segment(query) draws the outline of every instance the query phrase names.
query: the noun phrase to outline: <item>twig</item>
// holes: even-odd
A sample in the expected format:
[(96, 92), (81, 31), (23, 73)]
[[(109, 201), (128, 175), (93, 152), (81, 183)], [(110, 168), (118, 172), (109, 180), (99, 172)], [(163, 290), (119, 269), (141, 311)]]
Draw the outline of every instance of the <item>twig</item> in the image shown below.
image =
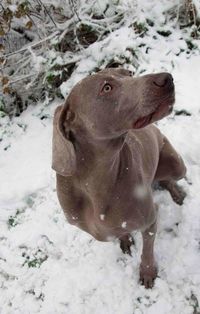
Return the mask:
[(103, 26), (102, 26), (97, 23), (93, 22), (89, 20), (85, 20), (84, 23), (85, 21), (85, 25), (96, 27), (98, 29), (102, 30), (103, 31), (107, 30), (107, 25)]
[(17, 76), (16, 75), (19, 71), (27, 66), (30, 62), (31, 61), (29, 57), (22, 65), (21, 63), (21, 67), (20, 65), (13, 74), (13, 76)]
[[(23, 56), (20, 60), (14, 63), (15, 66), (21, 63), (27, 61), (25, 60), (30, 59), (30, 56)], [(5, 69), (9, 67), (12, 67), (13, 66), (12, 62), (11, 64), (7, 64), (7, 63), (2, 67), (0, 67), (0, 71), (1, 69)]]
[(57, 64), (51, 65), (53, 66), (49, 69), (52, 70), (60, 70), (72, 64), (76, 64), (77, 62), (81, 60), (81, 57), (77, 57), (77, 58), (66, 63), (61, 65)]
[(3, 57), (7, 58), (11, 56), (25, 51), (31, 48), (33, 48), (40, 45), (40, 44), (49, 40), (58, 35), (60, 31), (56, 31), (56, 32), (49, 36), (41, 40), (36, 43), (34, 43), (24, 48), (23, 48), (11, 53), (3, 55), (2, 57), (5, 58)]
[(71, 7), (72, 12), (74, 12), (77, 17), (79, 22), (81, 21), (81, 20), (78, 14), (74, 4), (73, 0), (69, 0), (69, 3)]
[(11, 85), (16, 83), (22, 80), (27, 79), (36, 75), (40, 73), (34, 73), (32, 74), (26, 75), (15, 80), (11, 81), (8, 82), (8, 85)]
[(46, 8), (46, 7), (41, 0), (37, 0), (43, 7), (46, 13), (49, 17), (53, 23), (56, 28), (58, 28), (52, 17)]
[(42, 39), (38, 30), (38, 27), (31, 16), (27, 13), (27, 15), (31, 21), (33, 25), (35, 25), (39, 38)]
[(30, 11), (30, 15), (38, 19), (43, 22), (44, 22), (43, 18), (39, 15), (32, 11)]
[[(4, 6), (1, 4), (0, 5), (2, 8), (2, 10), (5, 10)], [(1, 12), (1, 11), (0, 10), (0, 12)]]

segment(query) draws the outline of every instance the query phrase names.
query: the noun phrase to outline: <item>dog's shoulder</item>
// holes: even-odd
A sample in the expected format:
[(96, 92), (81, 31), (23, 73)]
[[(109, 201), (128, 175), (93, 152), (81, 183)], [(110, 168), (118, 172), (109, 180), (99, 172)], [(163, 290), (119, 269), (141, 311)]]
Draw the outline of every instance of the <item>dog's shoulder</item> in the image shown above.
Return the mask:
[(129, 131), (127, 135), (127, 139), (126, 140), (129, 145), (135, 147), (135, 146), (142, 147), (151, 147), (155, 146), (162, 147), (163, 140), (164, 136), (163, 135), (160, 131), (155, 125), (152, 124), (144, 128), (135, 130), (134, 129)]

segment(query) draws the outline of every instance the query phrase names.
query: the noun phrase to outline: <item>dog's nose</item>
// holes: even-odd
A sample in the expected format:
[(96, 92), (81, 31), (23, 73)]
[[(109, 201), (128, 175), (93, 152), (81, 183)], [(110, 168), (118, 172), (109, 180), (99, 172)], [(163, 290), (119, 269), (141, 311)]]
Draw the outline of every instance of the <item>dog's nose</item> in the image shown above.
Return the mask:
[(162, 87), (169, 88), (173, 88), (174, 86), (173, 82), (173, 78), (171, 74), (169, 73), (162, 73), (155, 75), (153, 82), (153, 84), (160, 88), (164, 88)]

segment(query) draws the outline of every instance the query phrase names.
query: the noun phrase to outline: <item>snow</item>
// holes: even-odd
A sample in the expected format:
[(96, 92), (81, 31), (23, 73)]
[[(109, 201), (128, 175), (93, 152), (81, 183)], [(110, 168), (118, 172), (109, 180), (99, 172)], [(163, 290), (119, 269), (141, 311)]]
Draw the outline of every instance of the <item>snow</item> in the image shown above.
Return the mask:
[(121, 226), (123, 227), (121, 228), (126, 228), (127, 224), (127, 222), (125, 220), (124, 222), (122, 222)]
[[(143, 68), (147, 72), (169, 71), (173, 74), (176, 87), (176, 102), (174, 110), (187, 110), (191, 116), (173, 114), (158, 123), (159, 127), (182, 156), (187, 166), (187, 179), (180, 182), (187, 194), (184, 204), (180, 207), (174, 203), (166, 191), (155, 191), (154, 197), (159, 206), (158, 229), (155, 244), (155, 252), (160, 276), (156, 279), (154, 289), (147, 290), (139, 284), (139, 266), (142, 242), (140, 233), (134, 233), (135, 246), (132, 250), (132, 257), (122, 254), (118, 242), (98, 242), (88, 234), (67, 223), (57, 199), (55, 180), (55, 174), (51, 168), (51, 144), (53, 112), (60, 101), (53, 101), (49, 107), (40, 102), (35, 108), (31, 106), (19, 117), (14, 118), (11, 124), (6, 118), (1, 118), (2, 130), (7, 129), (0, 144), (0, 176), (1, 180), (0, 197), (0, 313), (13, 314), (36, 313), (105, 314), (188, 314), (197, 313), (200, 302), (200, 199), (199, 195), (200, 183), (200, 152), (199, 141), (200, 119), (200, 56), (183, 54), (176, 56), (185, 43), (180, 36), (180, 31), (176, 30), (168, 42), (164, 37), (154, 42), (150, 36), (142, 39), (138, 37), (134, 42), (135, 46), (145, 40), (152, 49), (140, 60), (139, 73)], [(85, 70), (90, 71), (98, 61), (117, 50), (122, 54), (126, 47), (132, 45), (133, 36), (128, 28), (123, 27), (105, 40), (100, 53), (100, 43), (94, 44), (85, 52), (85, 58), (80, 62), (76, 72), (72, 76), (62, 87), (62, 92), (65, 96), (72, 86), (85, 76)], [(153, 9), (153, 1), (146, 1), (150, 13), (155, 19), (156, 23), (162, 23), (162, 16), (157, 20), (159, 13), (159, 3)], [(43, 110), (47, 118), (41, 119)], [(139, 188), (139, 195), (145, 192)], [(99, 218), (105, 220), (103, 213)], [(169, 1), (164, 1), (167, 7)], [(139, 6), (137, 11), (143, 11)]]
[(103, 221), (105, 218), (105, 214), (100, 214), (100, 219)]
[(139, 199), (143, 199), (147, 194), (147, 190), (145, 186), (143, 185), (137, 185), (133, 191), (135, 197)]

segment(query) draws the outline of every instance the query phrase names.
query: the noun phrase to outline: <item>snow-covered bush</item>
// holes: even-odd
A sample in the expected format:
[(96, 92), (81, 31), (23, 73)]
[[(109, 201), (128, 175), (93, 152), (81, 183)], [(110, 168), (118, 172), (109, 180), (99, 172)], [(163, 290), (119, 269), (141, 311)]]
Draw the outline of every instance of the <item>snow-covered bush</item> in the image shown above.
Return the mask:
[[(153, 49), (153, 42), (163, 36), (169, 43), (175, 27), (180, 29), (180, 36), (176, 55), (183, 53), (190, 54), (199, 48), (197, 41), (199, 34), (199, 18), (200, 6), (198, 1), (185, 0), (179, 1), (158, 1), (155, 5), (155, 1), (145, 1), (141, 2), (137, 0), (106, 0), (102, 1), (88, 0), (62, 0), (58, 1), (48, 0), (4, 0), (0, 6), (0, 49), (2, 53), (0, 58), (1, 70), (0, 114), (19, 115), (29, 104), (36, 103), (38, 99), (51, 99), (55, 97), (65, 97), (69, 89), (81, 77), (105, 67), (123, 65), (135, 72), (141, 73), (146, 71), (144, 64), (140, 69), (140, 60), (144, 60), (149, 49)], [(118, 43), (118, 35), (124, 32), (124, 42), (121, 42), (121, 50), (115, 48)], [(149, 37), (149, 44), (143, 41), (144, 36)], [(67, 81), (72, 75), (72, 80)], [(129, 43), (127, 46), (127, 38)]]

